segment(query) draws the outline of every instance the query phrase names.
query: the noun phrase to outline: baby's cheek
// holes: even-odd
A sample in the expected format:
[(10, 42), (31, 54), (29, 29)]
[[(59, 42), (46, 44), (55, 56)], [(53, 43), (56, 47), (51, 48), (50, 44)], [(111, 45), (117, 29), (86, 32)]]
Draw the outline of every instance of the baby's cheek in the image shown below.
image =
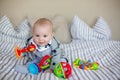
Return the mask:
[(38, 40), (37, 37), (36, 39), (35, 37), (34, 40), (37, 44)]
[(47, 37), (46, 42), (50, 43), (48, 42), (52, 39), (48, 38)]

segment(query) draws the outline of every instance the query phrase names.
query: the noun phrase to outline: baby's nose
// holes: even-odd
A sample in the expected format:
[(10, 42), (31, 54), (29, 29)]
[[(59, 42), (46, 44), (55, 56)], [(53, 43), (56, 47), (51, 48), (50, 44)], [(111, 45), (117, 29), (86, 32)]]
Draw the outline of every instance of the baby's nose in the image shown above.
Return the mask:
[(41, 37), (40, 36), (39, 41), (42, 41), (44, 39)]

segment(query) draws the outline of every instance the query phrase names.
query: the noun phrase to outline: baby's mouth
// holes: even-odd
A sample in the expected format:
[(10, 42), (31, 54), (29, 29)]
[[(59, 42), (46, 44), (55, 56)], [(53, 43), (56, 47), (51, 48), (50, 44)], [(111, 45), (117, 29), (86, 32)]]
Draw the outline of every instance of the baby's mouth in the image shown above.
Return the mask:
[(40, 45), (44, 44), (44, 42), (39, 42)]

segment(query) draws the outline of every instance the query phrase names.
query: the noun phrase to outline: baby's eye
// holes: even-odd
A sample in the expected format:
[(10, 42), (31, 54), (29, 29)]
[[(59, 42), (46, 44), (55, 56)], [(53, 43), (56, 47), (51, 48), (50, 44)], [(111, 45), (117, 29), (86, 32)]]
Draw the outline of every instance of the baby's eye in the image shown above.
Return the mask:
[(47, 37), (47, 35), (43, 35), (43, 37)]
[(36, 35), (36, 37), (39, 37), (39, 35)]

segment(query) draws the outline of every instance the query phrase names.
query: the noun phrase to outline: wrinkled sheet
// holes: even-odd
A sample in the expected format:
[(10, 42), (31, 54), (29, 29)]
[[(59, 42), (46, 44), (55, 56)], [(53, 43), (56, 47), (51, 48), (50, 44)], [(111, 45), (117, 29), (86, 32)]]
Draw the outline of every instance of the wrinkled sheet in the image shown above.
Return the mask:
[[(64, 49), (67, 56), (70, 64), (71, 64), (72, 68), (72, 76), (67, 80), (120, 80), (120, 42), (118, 41), (89, 41), (85, 42), (81, 42), (65, 44), (61, 44), (61, 46), (60, 47)], [(25, 63), (27, 59), (26, 58), (22, 58), (22, 60), (18, 60), (14, 54), (14, 52), (12, 51), (7, 54), (3, 51), (0, 51), (0, 80), (60, 80), (60, 79), (56, 77), (53, 73), (42, 73), (42, 72), (37, 75), (27, 74), (22, 74), (15, 71), (15, 69), (14, 69), (16, 64), (25, 64)], [(99, 69), (97, 70), (84, 70), (77, 68), (72, 65), (73, 61), (77, 58), (80, 58), (82, 60), (86, 60), (97, 61), (99, 64)]]

